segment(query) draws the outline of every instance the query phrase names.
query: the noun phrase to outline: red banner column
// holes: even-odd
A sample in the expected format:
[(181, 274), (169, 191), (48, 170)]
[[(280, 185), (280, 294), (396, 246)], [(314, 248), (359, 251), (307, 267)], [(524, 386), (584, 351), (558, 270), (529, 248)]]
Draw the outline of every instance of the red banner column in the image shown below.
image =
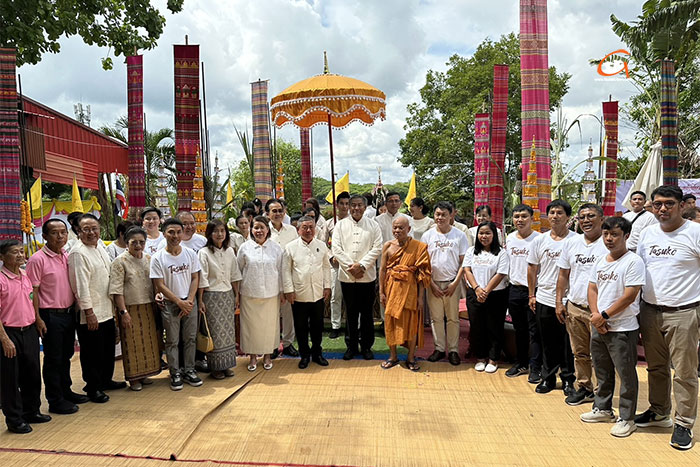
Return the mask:
[(16, 82), (16, 50), (12, 48), (0, 48), (0, 239), (13, 239), (22, 240), (20, 204), (22, 197), (20, 182), (20, 159), (19, 146), (18, 101)]
[(174, 45), (174, 71), (175, 93), (174, 105), (175, 111), (175, 144), (177, 179), (178, 210), (191, 211), (192, 190), (195, 171), (195, 162), (199, 153), (200, 141), (200, 127), (199, 118), (200, 114), (199, 91), (199, 45)]
[(128, 104), (128, 142), (129, 146), (128, 161), (128, 201), (130, 206), (137, 209), (145, 207), (146, 203), (145, 196), (145, 161), (143, 115), (143, 55), (127, 56), (127, 82)]

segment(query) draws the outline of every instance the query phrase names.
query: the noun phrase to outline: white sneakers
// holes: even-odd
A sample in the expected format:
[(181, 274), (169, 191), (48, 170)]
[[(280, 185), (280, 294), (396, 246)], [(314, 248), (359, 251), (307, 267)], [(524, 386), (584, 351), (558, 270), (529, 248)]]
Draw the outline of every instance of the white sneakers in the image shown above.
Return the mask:
[(496, 364), (488, 363), (485, 368), (485, 372), (488, 373), (494, 373), (497, 371), (498, 367)]
[(618, 419), (611, 429), (610, 432), (611, 436), (620, 437), (620, 438), (630, 436), (635, 430), (636, 432), (637, 427), (633, 420), (626, 420)]
[(481, 361), (480, 361), (476, 363), (474, 368), (478, 372), (483, 372), (490, 373), (492, 374), (496, 372), (498, 368), (497, 364), (488, 363)]
[(486, 363), (481, 361), (478, 361), (475, 366), (475, 370), (479, 372), (483, 372), (486, 368)]
[(616, 420), (615, 415), (613, 410), (600, 410), (595, 406), (591, 411), (584, 413), (580, 415), (580, 419), (584, 422), (588, 423), (607, 422), (612, 422)]

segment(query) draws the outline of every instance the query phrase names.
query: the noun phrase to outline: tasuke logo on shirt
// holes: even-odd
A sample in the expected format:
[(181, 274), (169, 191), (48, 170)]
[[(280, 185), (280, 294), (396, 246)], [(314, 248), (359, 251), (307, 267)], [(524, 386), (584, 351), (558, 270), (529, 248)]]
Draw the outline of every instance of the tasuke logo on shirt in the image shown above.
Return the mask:
[(547, 249), (545, 250), (544, 251), (544, 255), (548, 258), (553, 260), (557, 260), (560, 256), (561, 254), (561, 250), (551, 251), (553, 250)]
[(580, 254), (576, 254), (575, 257), (575, 263), (578, 264), (584, 264), (582, 265), (588, 264), (595, 263), (596, 259), (597, 259), (595, 255), (587, 256)]
[(669, 246), (662, 249), (659, 245), (652, 245), (649, 249), (649, 255), (659, 257), (667, 257), (674, 256), (678, 250)]
[(598, 282), (614, 282), (618, 280), (618, 274), (614, 272), (606, 273), (602, 271), (598, 271), (597, 276)]
[(511, 254), (511, 256), (526, 257), (530, 254), (527, 248), (520, 248), (520, 249), (513, 247), (510, 248)]
[(434, 242), (435, 248), (437, 248), (441, 250), (443, 250), (451, 248), (455, 246), (455, 243), (451, 241), (447, 240), (435, 240)]
[(169, 264), (168, 268), (171, 274), (176, 274), (188, 271), (189, 269), (189, 265), (185, 263), (182, 263), (184, 264), (178, 266), (170, 265)]

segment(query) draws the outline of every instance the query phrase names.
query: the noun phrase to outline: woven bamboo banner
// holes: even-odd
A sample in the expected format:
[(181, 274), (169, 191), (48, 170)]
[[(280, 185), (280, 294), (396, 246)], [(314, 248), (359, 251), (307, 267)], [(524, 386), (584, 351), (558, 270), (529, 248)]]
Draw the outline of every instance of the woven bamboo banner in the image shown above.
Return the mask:
[(255, 195), (264, 203), (271, 198), (273, 191), (270, 155), (269, 107), (267, 97), (268, 81), (259, 80), (251, 83), (252, 93), (253, 150), (254, 160), (255, 188)]
[(143, 56), (136, 55), (126, 57), (127, 67), (128, 126), (128, 176), (129, 186), (128, 195), (129, 205), (133, 208), (142, 208), (146, 206), (145, 199), (144, 135), (143, 122)]
[(20, 185), (20, 163), (18, 115), (17, 110), (18, 98), (16, 88), (16, 50), (12, 48), (0, 48), (0, 239), (22, 239), (20, 203), (22, 196)]
[(302, 202), (313, 196), (312, 193), (312, 167), (310, 145), (310, 128), (300, 128), (301, 168), (302, 190)]
[(504, 204), (504, 188), (503, 173), (505, 161), (507, 119), (508, 89), (509, 66), (505, 65), (494, 65), (491, 143), (490, 151), (491, 157), (489, 173), (489, 198), (488, 203), (492, 210), (492, 220), (499, 228), (503, 228)]
[(678, 185), (678, 148), (677, 144), (678, 132), (677, 95), (675, 71), (675, 63), (671, 60), (662, 60), (661, 65), (661, 93), (660, 116), (660, 129), (662, 144), (663, 176), (663, 181), (665, 185)]
[(479, 206), (488, 204), (489, 200), (489, 168), (490, 164), (489, 157), (489, 133), (490, 115), (487, 113), (480, 113), (475, 115), (474, 160), (475, 183), (474, 206), (475, 208)]
[(178, 209), (187, 211), (191, 210), (192, 192), (196, 158), (199, 153), (200, 137), (200, 126), (199, 119), (200, 115), (199, 92), (199, 45), (174, 45), (175, 111), (175, 143), (177, 178)]
[(618, 136), (618, 101), (611, 101), (609, 102), (603, 102), (603, 117), (607, 143), (606, 148), (606, 156), (613, 161), (606, 161), (606, 171), (604, 189), (604, 196), (602, 205), (605, 216), (613, 216), (615, 212), (617, 168)]
[[(522, 179), (526, 183), (528, 166), (525, 162), (529, 159), (531, 142), (534, 136), (536, 153), (538, 206), (541, 212), (546, 212), (546, 207), (551, 201), (551, 170), (550, 149), (549, 93), (547, 10), (547, 0), (520, 0), (520, 36), (521, 78), (522, 154)], [(547, 219), (542, 216), (542, 228), (550, 228)]]

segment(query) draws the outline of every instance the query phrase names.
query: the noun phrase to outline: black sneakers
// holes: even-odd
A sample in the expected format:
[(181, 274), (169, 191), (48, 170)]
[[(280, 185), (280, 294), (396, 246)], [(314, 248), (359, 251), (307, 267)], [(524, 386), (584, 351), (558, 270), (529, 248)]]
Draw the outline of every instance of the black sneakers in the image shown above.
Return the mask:
[(686, 450), (691, 448), (693, 444), (693, 434), (691, 430), (680, 425), (675, 424), (673, 433), (671, 438), (670, 445), (675, 448), (682, 450)]
[(533, 384), (538, 384), (542, 381), (541, 372), (540, 370), (532, 370), (531, 368), (528, 378), (528, 383)]
[(643, 413), (635, 417), (634, 421), (637, 426), (642, 428), (649, 427), (660, 427), (669, 428), (673, 426), (673, 422), (668, 415), (659, 415), (648, 409)]
[(571, 406), (575, 406), (580, 405), (584, 403), (589, 403), (594, 401), (594, 393), (583, 388), (579, 388), (579, 389), (571, 394), (565, 398), (565, 403)]
[(505, 373), (507, 377), (513, 378), (522, 375), (528, 374), (529, 372), (528, 368), (524, 366), (521, 366), (516, 364), (508, 370)]
[(445, 352), (444, 352), (436, 350), (426, 359), (430, 362), (436, 362), (445, 358), (446, 356)]

